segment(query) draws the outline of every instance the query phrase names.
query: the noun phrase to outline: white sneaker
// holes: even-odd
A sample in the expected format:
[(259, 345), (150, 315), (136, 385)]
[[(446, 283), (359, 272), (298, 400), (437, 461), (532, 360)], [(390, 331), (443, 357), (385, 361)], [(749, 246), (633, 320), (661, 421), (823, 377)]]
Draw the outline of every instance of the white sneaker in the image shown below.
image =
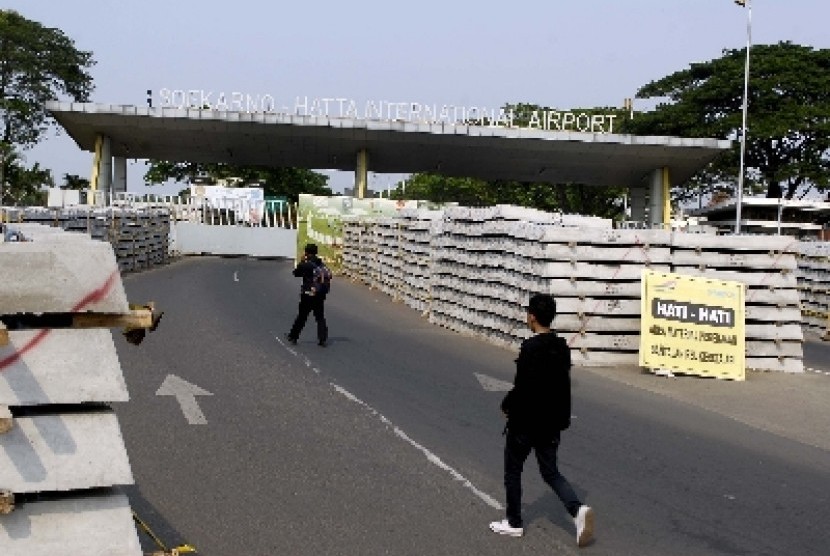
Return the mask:
[(576, 526), (577, 540), (578, 547), (583, 547), (590, 543), (593, 538), (594, 522), (594, 513), (593, 509), (586, 505), (581, 505), (574, 520)]
[(523, 528), (512, 527), (509, 523), (507, 519), (499, 521), (491, 522), (489, 526), (492, 531), (499, 534), (514, 537), (521, 537), (524, 531)]

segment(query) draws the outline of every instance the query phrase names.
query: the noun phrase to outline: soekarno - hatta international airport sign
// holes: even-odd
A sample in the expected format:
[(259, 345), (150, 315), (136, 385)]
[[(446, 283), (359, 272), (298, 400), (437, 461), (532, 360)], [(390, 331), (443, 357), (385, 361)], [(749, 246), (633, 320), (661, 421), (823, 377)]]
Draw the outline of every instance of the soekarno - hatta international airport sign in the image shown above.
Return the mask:
[(744, 286), (741, 282), (719, 281), (673, 274), (644, 271), (642, 281), (640, 365), (652, 369), (664, 369), (703, 376), (739, 380), (745, 380), (745, 327)]
[(508, 128), (518, 127), (551, 131), (566, 131), (605, 134), (614, 133), (615, 114), (591, 114), (583, 112), (548, 110), (534, 110), (523, 113), (497, 108), (414, 102), (392, 102), (384, 100), (372, 100), (360, 102), (350, 98), (297, 96), (287, 102), (281, 102), (276, 96), (269, 94), (253, 94), (193, 89), (173, 89), (163, 88), (158, 91), (157, 96), (161, 107), (171, 107), (181, 109), (197, 109), (320, 117), (345, 118), (357, 120), (390, 121), (427, 124), (474, 125)]

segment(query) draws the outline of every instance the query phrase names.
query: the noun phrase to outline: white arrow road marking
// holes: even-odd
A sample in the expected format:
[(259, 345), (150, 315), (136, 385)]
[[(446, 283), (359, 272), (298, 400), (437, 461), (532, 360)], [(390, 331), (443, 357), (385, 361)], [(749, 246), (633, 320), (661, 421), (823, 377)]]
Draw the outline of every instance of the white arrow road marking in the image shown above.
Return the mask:
[(487, 391), (502, 392), (510, 391), (513, 387), (511, 383), (478, 373), (474, 373), (483, 389)]
[(155, 394), (161, 396), (175, 396), (180, 405), (185, 418), (189, 424), (207, 424), (207, 421), (196, 400), (196, 395), (208, 396), (212, 396), (213, 394), (170, 373), (165, 379)]
[(238, 271), (235, 271), (233, 276), (233, 280), (236, 282), (240, 281), (239, 280), (238, 275)]

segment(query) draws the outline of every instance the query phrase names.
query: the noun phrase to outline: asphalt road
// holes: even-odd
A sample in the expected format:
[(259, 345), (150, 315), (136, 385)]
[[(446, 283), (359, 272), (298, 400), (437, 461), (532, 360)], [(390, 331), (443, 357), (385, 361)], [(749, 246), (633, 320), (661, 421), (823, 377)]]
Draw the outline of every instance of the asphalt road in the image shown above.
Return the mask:
[[(317, 347), (311, 318), (296, 348), (282, 340), (295, 314), (299, 287), (288, 262), (224, 258), (195, 258), (124, 278), (130, 302), (155, 301), (165, 314), (160, 327), (137, 347), (115, 340), (132, 401), (116, 406), (137, 485), (126, 489), (135, 510), (167, 544), (190, 542), (204, 555), (479, 555), (502, 554), (684, 555), (825, 555), (830, 545), (830, 442), (826, 437), (830, 376), (812, 372), (805, 383), (793, 377), (752, 377), (745, 383), (692, 379), (669, 381), (627, 369), (574, 369), (574, 419), (560, 450), (560, 468), (597, 513), (597, 540), (590, 548), (576, 549), (570, 518), (541, 480), (532, 457), (526, 465), (524, 503), (526, 534), (520, 539), (497, 537), (486, 526), (503, 515), (501, 392), (484, 390), (475, 373), (502, 381), (512, 381), (514, 353), (434, 326), (413, 310), (359, 284), (336, 278), (326, 307), (332, 338), (328, 348)], [(156, 394), (171, 374), (212, 394), (196, 396), (197, 410), (182, 408), (174, 397)], [(809, 366), (830, 371), (825, 346), (816, 343)], [(774, 416), (791, 414), (790, 407), (807, 413), (794, 425)], [(812, 393), (812, 405), (803, 405), (801, 388)]]

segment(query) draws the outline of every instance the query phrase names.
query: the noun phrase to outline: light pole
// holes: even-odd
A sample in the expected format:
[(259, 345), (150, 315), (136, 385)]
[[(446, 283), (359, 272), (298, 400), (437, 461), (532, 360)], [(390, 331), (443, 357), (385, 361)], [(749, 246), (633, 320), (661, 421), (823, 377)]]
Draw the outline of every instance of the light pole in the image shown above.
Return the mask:
[(742, 113), (742, 125), (740, 151), (740, 162), (736, 200), (736, 211), (735, 234), (740, 234), (741, 230), (741, 217), (744, 183), (746, 143), (747, 123), (749, 70), (750, 60), (751, 38), (751, 0), (733, 0), (736, 4), (747, 9), (747, 40), (744, 82), (743, 102)]

